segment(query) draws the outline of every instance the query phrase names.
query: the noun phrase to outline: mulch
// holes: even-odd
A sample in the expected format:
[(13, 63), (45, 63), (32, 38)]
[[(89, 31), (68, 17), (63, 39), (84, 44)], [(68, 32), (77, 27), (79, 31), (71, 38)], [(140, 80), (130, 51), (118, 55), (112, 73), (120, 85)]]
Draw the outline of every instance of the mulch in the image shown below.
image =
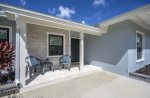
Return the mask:
[(150, 77), (150, 65), (145, 65), (144, 67), (139, 69), (140, 70), (135, 71), (135, 73), (139, 73), (145, 75), (149, 75)]

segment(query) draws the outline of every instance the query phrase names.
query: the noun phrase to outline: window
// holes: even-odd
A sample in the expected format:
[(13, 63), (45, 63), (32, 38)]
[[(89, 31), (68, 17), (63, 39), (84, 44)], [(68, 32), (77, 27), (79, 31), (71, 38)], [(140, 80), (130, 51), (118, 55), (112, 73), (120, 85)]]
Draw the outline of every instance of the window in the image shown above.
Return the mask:
[(9, 41), (9, 28), (6, 28), (0, 27), (0, 41)]
[(140, 60), (144, 60), (144, 54), (143, 50), (144, 46), (144, 34), (140, 32), (137, 32), (136, 39), (137, 48), (136, 46), (137, 50), (137, 60), (139, 61)]
[(63, 36), (57, 35), (53, 35), (49, 34), (49, 40), (48, 38), (49, 42), (49, 56), (52, 56), (63, 55)]

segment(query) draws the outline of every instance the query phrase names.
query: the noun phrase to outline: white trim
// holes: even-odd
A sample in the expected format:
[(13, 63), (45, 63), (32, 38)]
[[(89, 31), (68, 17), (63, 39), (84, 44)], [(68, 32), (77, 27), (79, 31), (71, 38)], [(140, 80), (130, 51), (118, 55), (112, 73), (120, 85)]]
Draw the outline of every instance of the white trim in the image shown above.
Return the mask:
[(20, 58), (19, 54), (20, 50), (20, 39), (19, 32), (16, 32), (16, 41), (15, 46), (16, 44), (15, 48), (15, 52), (16, 50), (15, 55), (15, 82), (17, 86), (20, 82), (20, 65), (19, 67), (20, 63)]
[(75, 39), (81, 39), (78, 37), (69, 37)]
[[(137, 63), (142, 62), (145, 60), (145, 34), (143, 33), (138, 30), (136, 30), (136, 61)], [(137, 59), (137, 34), (143, 35), (142, 36), (142, 58), (141, 59)]]
[[(28, 10), (24, 9), (11, 6), (3, 4), (0, 4), (0, 6), (14, 10), (19, 10), (17, 11), (25, 12), (31, 14), (40, 15), (41, 16), (50, 18), (62, 21), (74, 24), (81, 26), (85, 26), (91, 28), (99, 30), (99, 28), (90, 26), (83, 24), (71, 21), (60, 18), (48, 15), (41, 13)], [(19, 12), (18, 14), (20, 14)], [(6, 12), (6, 11), (5, 10), (5, 12)], [(11, 12), (11, 11), (10, 10), (10, 12)]]
[(66, 51), (65, 44), (66, 46), (65, 38), (65, 34), (61, 34), (49, 32), (47, 32), (47, 57), (61, 57), (62, 55), (49, 56), (49, 45), (48, 47), (49, 39), (49, 35), (51, 34), (52, 35), (56, 35), (63, 36), (63, 55), (65, 55), (65, 49)]
[(10, 26), (0, 25), (0, 27), (4, 28), (8, 28), (9, 30), (9, 43), (12, 43), (12, 27)]
[(67, 20), (52, 16), (36, 12), (28, 10), (27, 10), (20, 8), (15, 7), (8, 5), (4, 4), (0, 4), (0, 5), (4, 10), (6, 13), (10, 13), (13, 14), (17, 13), (22, 16), (28, 17), (40, 20), (43, 19), (46, 21), (52, 22), (56, 24), (60, 24), (65, 27), (67, 28), (69, 27), (79, 29), (78, 31), (81, 31), (86, 33), (86, 32), (90, 34), (97, 35), (101, 35), (101, 31), (102, 31), (100, 28), (96, 27), (83, 24), (80, 23)]
[(134, 17), (135, 16), (136, 16), (149, 10), (150, 8), (150, 4), (146, 4), (148, 5), (145, 5), (136, 9), (134, 9), (125, 13), (119, 15), (104, 21), (98, 24), (99, 28), (101, 26), (107, 26), (112, 24), (117, 23), (121, 21), (129, 19)]
[[(102, 32), (103, 31), (98, 28), (93, 28), (91, 29), (88, 27), (74, 26), (70, 24), (63, 23), (54, 21), (41, 18), (30, 16), (22, 14), (18, 14), (25, 17), (26, 17), (35, 19), (43, 21), (50, 22), (60, 25), (66, 26), (70, 27), (75, 28), (86, 30), (93, 32), (99, 33), (99, 34), (96, 35), (100, 35), (100, 31)], [(11, 12), (7, 11), (5, 12), (9, 12), (9, 13)]]
[(80, 70), (82, 71), (84, 64), (84, 33), (80, 33), (80, 62), (79, 60), (80, 66)]

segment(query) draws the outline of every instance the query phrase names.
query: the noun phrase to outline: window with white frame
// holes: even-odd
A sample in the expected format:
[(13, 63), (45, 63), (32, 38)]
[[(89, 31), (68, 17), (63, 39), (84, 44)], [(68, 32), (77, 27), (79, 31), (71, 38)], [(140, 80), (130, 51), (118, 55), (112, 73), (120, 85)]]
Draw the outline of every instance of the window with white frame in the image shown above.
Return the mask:
[(54, 56), (63, 55), (63, 44), (64, 44), (63, 40), (63, 36), (59, 35), (55, 35), (49, 34), (48, 37), (48, 42), (49, 40), (48, 47), (49, 56)]
[(136, 37), (136, 42), (137, 56), (137, 61), (142, 60), (144, 60), (144, 33), (142, 33), (138, 31), (137, 30)]
[(8, 41), (9, 43), (9, 28), (1, 27), (0, 28), (0, 41)]

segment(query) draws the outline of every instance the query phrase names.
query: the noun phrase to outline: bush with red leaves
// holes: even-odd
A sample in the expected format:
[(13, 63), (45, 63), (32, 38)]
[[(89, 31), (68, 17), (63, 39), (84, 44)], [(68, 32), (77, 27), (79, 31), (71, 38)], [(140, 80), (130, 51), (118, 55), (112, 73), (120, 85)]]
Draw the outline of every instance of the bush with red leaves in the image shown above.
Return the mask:
[(13, 61), (15, 58), (15, 47), (11, 44), (7, 42), (0, 42), (0, 69), (4, 69), (6, 67), (12, 66), (13, 65)]

